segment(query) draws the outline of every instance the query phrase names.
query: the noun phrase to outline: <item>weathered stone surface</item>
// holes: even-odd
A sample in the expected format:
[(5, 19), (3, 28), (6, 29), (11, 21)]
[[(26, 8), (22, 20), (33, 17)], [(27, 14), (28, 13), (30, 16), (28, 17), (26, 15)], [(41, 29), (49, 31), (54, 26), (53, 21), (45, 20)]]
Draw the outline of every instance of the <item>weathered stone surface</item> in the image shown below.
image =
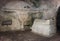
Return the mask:
[(34, 22), (34, 23), (31, 29), (33, 30), (31, 31), (40, 35), (47, 36), (45, 37), (50, 37), (56, 33), (56, 29), (54, 25), (53, 20), (49, 19), (51, 20), (44, 20), (36, 19)]
[[(29, 24), (31, 26), (32, 23), (31, 21), (32, 21), (32, 17), (31, 16), (29, 16), (29, 11), (31, 7), (30, 7), (30, 5), (25, 2), (21, 1), (18, 2), (19, 1), (11, 2), (7, 4), (4, 7), (2, 7), (2, 14), (0, 14), (1, 16), (3, 16), (5, 19), (4, 20), (8, 20), (8, 19), (11, 19), (12, 20), (12, 25), (4, 26), (1, 25), (1, 31), (6, 31), (7, 30), (8, 31), (8, 30), (24, 30), (24, 27), (27, 26), (28, 27)], [(29, 6), (27, 7), (27, 6)], [(28, 8), (29, 7), (29, 8)], [(3, 20), (2, 20), (3, 21)], [(29, 28), (30, 28), (30, 27)], [(3, 30), (4, 29), (4, 30)]]

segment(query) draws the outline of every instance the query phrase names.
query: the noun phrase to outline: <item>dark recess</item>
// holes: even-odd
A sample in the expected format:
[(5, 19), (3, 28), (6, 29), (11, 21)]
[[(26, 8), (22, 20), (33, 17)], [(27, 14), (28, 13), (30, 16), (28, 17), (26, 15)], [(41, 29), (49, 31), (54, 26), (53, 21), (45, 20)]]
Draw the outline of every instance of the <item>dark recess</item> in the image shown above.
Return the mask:
[(57, 32), (60, 32), (60, 8), (59, 6), (57, 13), (56, 22)]

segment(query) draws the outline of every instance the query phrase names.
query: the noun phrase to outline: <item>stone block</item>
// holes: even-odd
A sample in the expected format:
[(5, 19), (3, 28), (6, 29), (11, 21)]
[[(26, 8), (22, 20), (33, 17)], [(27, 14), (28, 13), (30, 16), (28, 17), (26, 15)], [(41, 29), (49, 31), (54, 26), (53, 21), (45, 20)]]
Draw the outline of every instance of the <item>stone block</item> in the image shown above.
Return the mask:
[(50, 37), (52, 36), (56, 33), (55, 26), (53, 23), (50, 23), (54, 21), (52, 19), (48, 20), (35, 19), (34, 23), (31, 29), (32, 29), (32, 32), (43, 36)]

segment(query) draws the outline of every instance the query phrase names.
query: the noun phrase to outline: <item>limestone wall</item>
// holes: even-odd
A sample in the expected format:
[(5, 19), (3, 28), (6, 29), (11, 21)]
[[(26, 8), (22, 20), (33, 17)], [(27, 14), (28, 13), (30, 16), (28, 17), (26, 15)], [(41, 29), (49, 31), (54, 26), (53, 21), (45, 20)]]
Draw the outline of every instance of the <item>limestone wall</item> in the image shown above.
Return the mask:
[[(11, 2), (7, 4), (4, 7), (2, 7), (1, 12), (3, 12), (0, 15), (5, 18), (4, 20), (12, 20), (12, 24), (7, 26), (4, 25), (4, 26), (0, 25), (1, 26), (0, 28), (1, 28), (1, 31), (3, 31), (3, 28), (5, 32), (6, 30), (25, 30), (26, 28), (25, 27), (28, 27), (29, 24), (29, 29), (32, 23), (31, 21), (32, 21), (32, 17), (31, 16), (29, 16), (29, 12), (30, 12), (31, 6), (25, 2), (20, 1), (19, 3), (18, 1)], [(11, 18), (9, 19), (9, 18)], [(6, 18), (5, 17), (6, 17)], [(8, 18), (8, 19), (7, 19)], [(1, 20), (1, 19), (0, 20)], [(2, 20), (3, 21), (3, 20)], [(8, 27), (8, 28), (7, 28)], [(25, 28), (25, 29), (24, 29)]]

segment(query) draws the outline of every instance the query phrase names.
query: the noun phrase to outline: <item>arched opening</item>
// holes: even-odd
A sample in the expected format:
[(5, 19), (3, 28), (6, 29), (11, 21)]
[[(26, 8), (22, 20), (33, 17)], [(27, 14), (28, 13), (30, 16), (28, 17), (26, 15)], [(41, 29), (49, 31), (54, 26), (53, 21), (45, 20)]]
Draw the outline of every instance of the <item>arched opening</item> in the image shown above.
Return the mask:
[(59, 7), (57, 12), (56, 21), (57, 32), (60, 32), (60, 7)]

